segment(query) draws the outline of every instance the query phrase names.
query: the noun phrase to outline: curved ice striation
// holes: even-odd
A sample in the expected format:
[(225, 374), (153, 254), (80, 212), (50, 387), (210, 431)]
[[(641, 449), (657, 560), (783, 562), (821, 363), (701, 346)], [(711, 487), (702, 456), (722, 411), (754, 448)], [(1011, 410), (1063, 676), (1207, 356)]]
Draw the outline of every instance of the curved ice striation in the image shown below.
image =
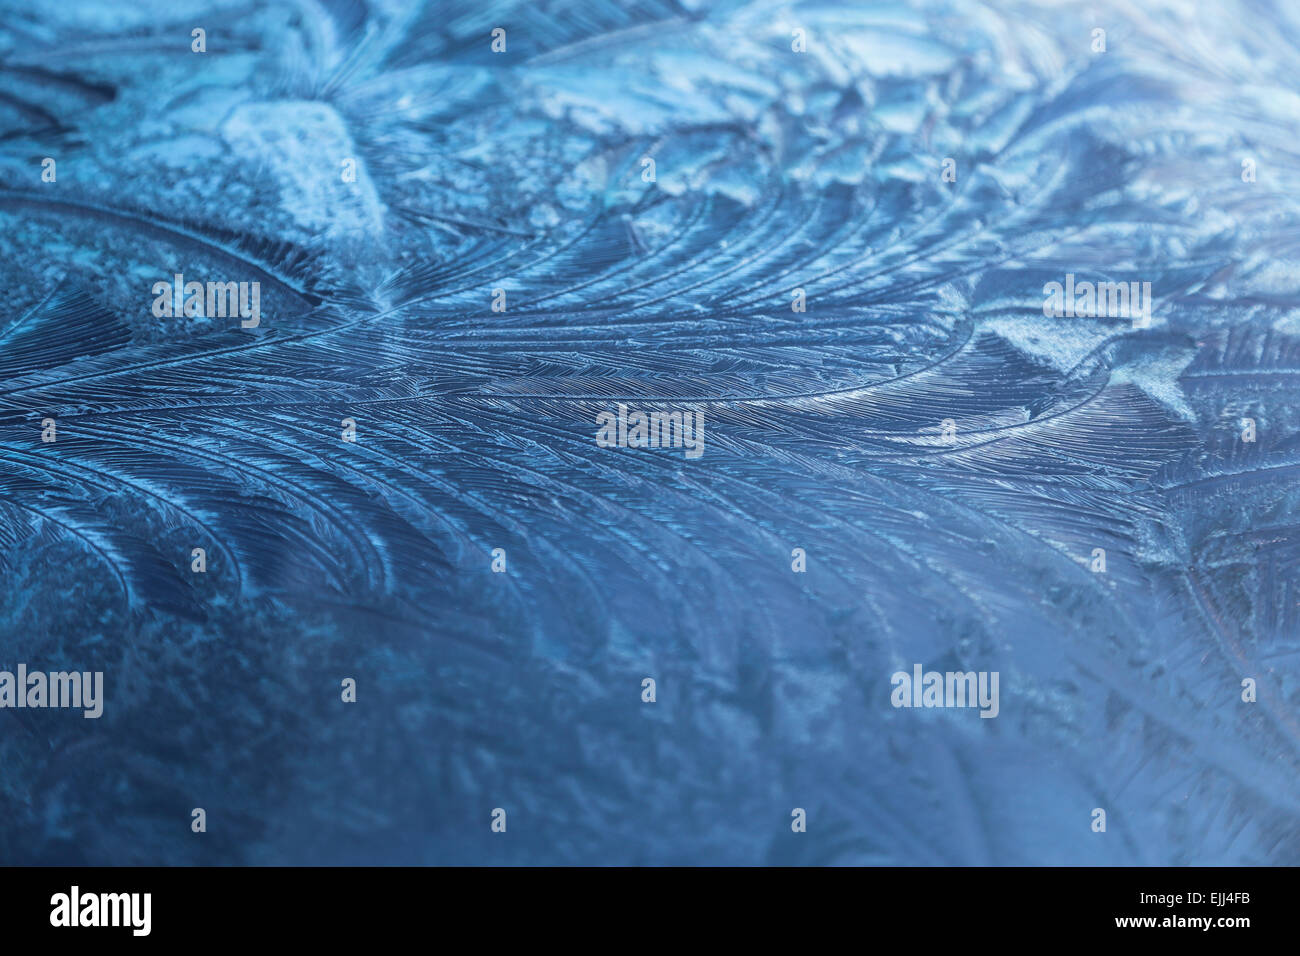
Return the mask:
[[(0, 32), (0, 266), (10, 294), (0, 330), (0, 665), (105, 671), (104, 717), (12, 709), (0, 713), (0, 859), (11, 862), (891, 863), (1298, 863), (1300, 856), (1296, 489), (1300, 367), (1295, 133), (1300, 13), (1289, 4), (1093, 4), (1090, 13), (1025, 4), (549, 3), (314, 3), (180, 8), (172, 3), (8, 5)], [(619, 406), (701, 410), (704, 453), (599, 446), (596, 416)], [(1000, 673), (1000, 713), (891, 707), (891, 674), (925, 669)], [(154, 282), (259, 282), (261, 322), (154, 314)], [(1151, 284), (1151, 318), (1045, 316), (1045, 285), (1071, 281)], [(202, 841), (185, 828), (195, 805), (210, 815)], [(508, 837), (489, 832), (492, 808), (508, 809)], [(339, 701), (343, 677), (357, 680), (357, 704)], [(793, 807), (807, 809), (808, 833), (791, 833)]]

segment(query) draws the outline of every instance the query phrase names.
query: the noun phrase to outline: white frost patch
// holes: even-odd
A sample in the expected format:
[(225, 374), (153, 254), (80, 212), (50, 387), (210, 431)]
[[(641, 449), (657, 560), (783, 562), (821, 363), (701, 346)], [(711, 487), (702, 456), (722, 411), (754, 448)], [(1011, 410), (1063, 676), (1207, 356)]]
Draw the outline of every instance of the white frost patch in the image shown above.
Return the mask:
[(1109, 339), (1122, 334), (1114, 329), (1082, 321), (1072, 322), (1042, 317), (1001, 317), (982, 323), (981, 328), (1000, 336), (1020, 351), (1047, 362), (1061, 372), (1070, 372), (1092, 351)]
[(1273, 324), (1273, 328), (1277, 331), (1284, 334), (1296, 336), (1300, 336), (1300, 309), (1292, 309), (1276, 320)]
[(1109, 379), (1111, 385), (1127, 383), (1134, 385), (1154, 400), (1188, 421), (1195, 422), (1197, 417), (1187, 403), (1179, 381), (1179, 376), (1194, 359), (1196, 352), (1191, 348), (1179, 349), (1166, 349), (1159, 353), (1137, 359), (1122, 367), (1113, 370)]
[[(1128, 330), (1085, 324), (1085, 320), (1069, 321), (1032, 317), (1004, 317), (986, 321), (980, 328), (1000, 336), (1020, 351), (1046, 362), (1061, 372), (1071, 372), (1093, 351), (1109, 340), (1126, 334)], [(1111, 370), (1109, 381), (1112, 385), (1126, 383), (1134, 385), (1151, 398), (1187, 420), (1196, 421), (1195, 415), (1187, 403), (1178, 378), (1194, 357), (1196, 351), (1165, 349), (1159, 353), (1136, 360)]]
[[(285, 101), (245, 104), (236, 108), (222, 126), (222, 136), (235, 152), (271, 171), (281, 189), (281, 207), (306, 229), (329, 236), (382, 233), (383, 208), (341, 118), (329, 105), (317, 102)], [(342, 177), (344, 159), (356, 159), (356, 182), (345, 182)]]

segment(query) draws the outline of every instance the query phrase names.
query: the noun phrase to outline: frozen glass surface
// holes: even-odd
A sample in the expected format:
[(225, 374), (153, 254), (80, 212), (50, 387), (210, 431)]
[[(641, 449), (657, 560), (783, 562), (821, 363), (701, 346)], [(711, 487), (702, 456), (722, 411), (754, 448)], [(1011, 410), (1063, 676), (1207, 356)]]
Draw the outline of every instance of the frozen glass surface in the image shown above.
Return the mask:
[[(0, 4), (0, 657), (0, 670), (103, 672), (102, 709), (0, 708), (0, 861), (13, 863), (956, 864), (1300, 864), (1297, 478), (1300, 474), (1300, 154), (1300, 6), (1290, 3), (799, 3), (678, 1), (203, 3)], [(917, 671), (998, 677), (996, 706), (928, 706), (895, 680)], [(658, 411), (676, 447), (635, 447), (633, 415)]]

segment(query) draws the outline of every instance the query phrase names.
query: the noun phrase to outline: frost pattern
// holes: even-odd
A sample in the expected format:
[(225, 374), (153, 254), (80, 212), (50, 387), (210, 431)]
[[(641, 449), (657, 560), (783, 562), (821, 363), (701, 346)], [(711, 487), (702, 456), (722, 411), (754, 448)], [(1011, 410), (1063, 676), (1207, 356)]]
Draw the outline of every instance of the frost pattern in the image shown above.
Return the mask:
[[(522, 2), (187, 4), (6, 4), (0, 28), (0, 265), (10, 296), (0, 326), (0, 662), (106, 671), (106, 715), (0, 711), (0, 861), (51, 863), (555, 863), (1212, 864), (1300, 862), (1297, 491), (1300, 361), (1295, 131), (1300, 11), (1294, 4), (1092, 3), (1090, 11), (1001, 3)], [(704, 407), (710, 432), (702, 459), (596, 447), (594, 418), (616, 401)], [(912, 666), (1001, 672), (1001, 715), (891, 709), (889, 674)], [(263, 325), (152, 316), (150, 286), (172, 276), (261, 281)], [(1100, 281), (1151, 281), (1155, 322), (1042, 317), (1043, 285), (1070, 273)], [(193, 806), (207, 808), (209, 833), (187, 832)], [(496, 806), (511, 814), (506, 838), (488, 830)], [(357, 678), (358, 704), (339, 703), (341, 678)], [(1240, 702), (1241, 678), (1259, 680), (1259, 703)], [(57, 444), (38, 441), (45, 415), (59, 420)], [(791, 808), (808, 809), (808, 833), (790, 833)], [(1108, 810), (1108, 833), (1089, 832), (1092, 807)], [(208, 30), (208, 53), (190, 52), (192, 26)], [(189, 573), (194, 546), (207, 548), (208, 573)], [(39, 181), (43, 156), (58, 160), (57, 184)], [(488, 571), (496, 547), (507, 549), (509, 573)], [(644, 676), (657, 680), (658, 702), (640, 703)], [(790, 572), (794, 547), (808, 552), (808, 573)], [(507, 53), (490, 52), (495, 26), (507, 28)]]

